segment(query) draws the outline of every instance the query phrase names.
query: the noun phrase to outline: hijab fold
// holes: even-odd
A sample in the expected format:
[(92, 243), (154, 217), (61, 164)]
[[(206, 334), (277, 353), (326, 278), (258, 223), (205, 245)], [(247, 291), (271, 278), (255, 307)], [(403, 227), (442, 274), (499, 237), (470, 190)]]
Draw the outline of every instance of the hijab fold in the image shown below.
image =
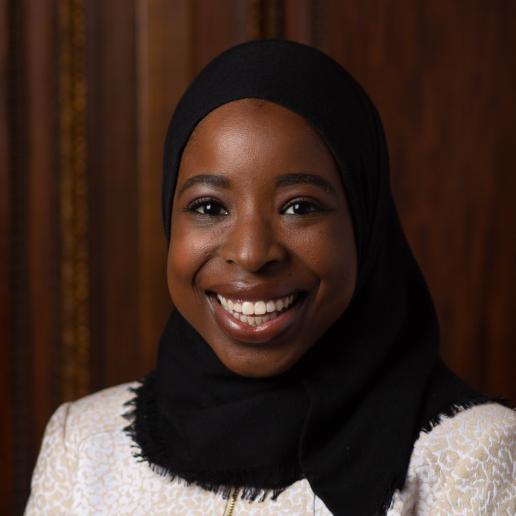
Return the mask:
[(442, 414), (453, 415), (457, 408), (485, 402), (489, 399), (471, 390), (442, 364), (438, 357), (439, 330), (435, 310), (424, 279), (405, 239), (390, 191), (387, 147), (379, 115), (361, 86), (334, 60), (312, 47), (288, 41), (258, 40), (235, 46), (212, 60), (187, 88), (172, 117), (164, 146), (163, 217), (166, 238), (170, 238), (171, 208), (182, 151), (196, 125), (216, 107), (238, 99), (257, 98), (277, 103), (303, 116), (317, 130), (333, 154), (342, 177), (353, 223), (358, 259), (358, 282), (350, 306), (319, 340), (290, 370), (274, 378), (250, 379), (233, 374), (218, 359), (210, 347), (178, 311), (173, 311), (163, 331), (155, 370), (142, 380), (127, 415), (131, 423), (126, 429), (137, 445), (137, 455), (155, 470), (227, 496), (233, 487), (239, 488), (242, 497), (253, 500), (278, 497), (290, 484), (304, 477), (334, 515), (366, 516), (385, 513), (395, 490), (403, 487), (415, 440), (422, 430), (429, 430)]

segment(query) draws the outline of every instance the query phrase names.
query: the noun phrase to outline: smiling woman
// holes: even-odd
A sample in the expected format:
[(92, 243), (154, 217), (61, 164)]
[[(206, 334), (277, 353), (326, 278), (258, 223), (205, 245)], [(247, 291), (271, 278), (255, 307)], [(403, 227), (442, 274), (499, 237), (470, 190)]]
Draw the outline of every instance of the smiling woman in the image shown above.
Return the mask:
[(439, 330), (429, 291), (404, 236), (390, 190), (386, 141), (377, 111), (359, 84), (332, 59), (311, 47), (287, 41), (262, 40), (233, 47), (209, 63), (185, 92), (171, 120), (164, 148), (163, 220), (169, 247), (167, 274), (170, 295), (175, 307), (163, 331), (155, 370), (137, 382), (112, 388), (60, 407), (49, 423), (35, 474), (27, 513), (305, 515), (514, 514), (516, 498), (511, 474), (515, 414), (509, 409), (472, 390), (446, 368), (438, 358)]
[(351, 299), (356, 279), (356, 255), (352, 225), (342, 181), (331, 153), (318, 135), (302, 117), (277, 104), (251, 99), (242, 99), (225, 104), (208, 114), (197, 126), (182, 155), (172, 213), (168, 269), (169, 290), (175, 306), (206, 341), (224, 365), (237, 374), (252, 377), (272, 376), (286, 371), (310, 348), (345, 310)]

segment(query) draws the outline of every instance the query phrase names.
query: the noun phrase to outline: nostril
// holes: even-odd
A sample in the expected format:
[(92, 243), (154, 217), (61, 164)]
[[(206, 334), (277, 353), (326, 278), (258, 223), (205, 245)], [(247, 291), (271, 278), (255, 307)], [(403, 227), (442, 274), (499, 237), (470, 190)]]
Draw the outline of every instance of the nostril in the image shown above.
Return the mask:
[(269, 264), (283, 261), (288, 255), (287, 250), (279, 240), (277, 235), (270, 226), (270, 224), (259, 217), (252, 219), (246, 217), (245, 220), (241, 219), (232, 229), (225, 234), (225, 239), (219, 249), (220, 255), (226, 263), (239, 265), (243, 269), (252, 272), (256, 272), (260, 271)]

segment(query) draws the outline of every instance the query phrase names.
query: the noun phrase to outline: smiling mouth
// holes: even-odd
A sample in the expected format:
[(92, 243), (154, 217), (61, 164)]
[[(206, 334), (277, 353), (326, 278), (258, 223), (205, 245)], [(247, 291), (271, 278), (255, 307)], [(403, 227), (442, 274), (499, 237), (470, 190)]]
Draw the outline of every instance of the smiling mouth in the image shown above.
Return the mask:
[(271, 344), (284, 341), (278, 341), (287, 331), (291, 331), (303, 322), (310, 296), (308, 291), (298, 291), (279, 298), (257, 299), (239, 299), (235, 297), (226, 297), (212, 291), (206, 292), (213, 316), (220, 330), (235, 341), (244, 344)]
[(226, 312), (236, 319), (252, 327), (256, 327), (276, 318), (291, 308), (302, 296), (300, 292), (280, 298), (254, 301), (249, 301), (238, 299), (227, 298), (218, 293), (216, 296), (218, 302)]

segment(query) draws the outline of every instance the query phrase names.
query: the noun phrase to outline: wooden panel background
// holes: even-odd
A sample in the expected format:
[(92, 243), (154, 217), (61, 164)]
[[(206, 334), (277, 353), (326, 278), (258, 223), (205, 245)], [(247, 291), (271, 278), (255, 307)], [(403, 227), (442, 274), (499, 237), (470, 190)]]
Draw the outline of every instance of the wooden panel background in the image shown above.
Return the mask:
[[(11, 94), (8, 82), (12, 61), (9, 52), (10, 44), (8, 27), (11, 20), (7, 4), (0, 2), (0, 343), (0, 410), (0, 469), (0, 483), (8, 496), (12, 496), (14, 489), (13, 467), (14, 461), (14, 434), (12, 426), (13, 416), (13, 410), (11, 360), (12, 362), (11, 346), (12, 318), (14, 310), (10, 298), (12, 287), (11, 254), (10, 249), (12, 200), (11, 196), (12, 186), (12, 179), (10, 175), (11, 151), (11, 139), (10, 116)], [(0, 511), (5, 512), (9, 509), (10, 504), (1, 502)]]
[(515, 358), (516, 328), (513, 315), (516, 304), (516, 240), (513, 225), (516, 220), (516, 182), (514, 149), (516, 144), (516, 104), (513, 93), (516, 86), (516, 37), (514, 26), (516, 4), (502, 0), (489, 3), (478, 1), (416, 2), (408, 9), (406, 1), (340, 2), (336, 0), (328, 3), (326, 50), (345, 64), (364, 85), (379, 107), (389, 140), (393, 186), (404, 227), (433, 293), (442, 325), (443, 355), (450, 366), (473, 384), (489, 391), (503, 393), (515, 400)]
[(367, 89), (381, 112), (390, 145), (392, 182), (403, 224), (432, 291), (441, 320), (443, 355), (451, 367), (480, 389), (516, 400), (514, 373), (516, 323), (513, 315), (516, 302), (516, 241), (512, 227), (516, 217), (516, 167), (515, 34), (516, 4), (505, 0), (367, 0), (101, 0), (0, 0), (0, 335), (5, 345), (0, 348), (1, 485), (0, 514), (21, 514), (28, 493), (29, 480), (46, 421), (58, 404), (110, 385), (137, 378), (153, 366), (158, 337), (170, 307), (165, 284), (166, 247), (160, 220), (161, 150), (169, 115), (186, 85), (206, 62), (229, 46), (252, 38), (275, 37), (306, 42), (325, 50), (347, 67)]

